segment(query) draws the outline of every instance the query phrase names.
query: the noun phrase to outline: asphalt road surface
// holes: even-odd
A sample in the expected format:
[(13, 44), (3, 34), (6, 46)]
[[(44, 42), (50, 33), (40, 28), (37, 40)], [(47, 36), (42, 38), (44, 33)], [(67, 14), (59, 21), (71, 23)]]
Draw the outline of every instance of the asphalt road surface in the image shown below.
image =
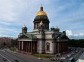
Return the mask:
[(11, 52), (10, 50), (2, 49), (4, 50), (0, 50), (0, 62), (47, 62), (49, 61), (41, 60), (39, 59), (30, 55), (23, 55), (25, 54)]
[[(52, 61), (46, 60), (41, 60), (31, 55), (26, 54), (28, 55), (20, 53), (15, 53), (11, 51), (8, 49), (0, 49), (0, 62), (60, 62), (60, 61), (60, 60)], [(73, 51), (73, 54), (69, 57), (64, 60), (61, 60), (62, 61), (65, 62), (70, 62), (69, 59), (73, 57), (74, 58), (77, 60), (84, 50), (80, 49), (79, 51), (78, 49), (78, 52)], [(55, 58), (56, 58), (56, 57), (55, 56)]]

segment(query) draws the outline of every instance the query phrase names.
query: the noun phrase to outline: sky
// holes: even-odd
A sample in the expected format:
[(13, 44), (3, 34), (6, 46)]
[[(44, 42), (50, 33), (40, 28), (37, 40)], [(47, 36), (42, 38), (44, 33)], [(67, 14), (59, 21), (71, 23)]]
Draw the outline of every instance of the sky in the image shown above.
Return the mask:
[(33, 29), (33, 22), (37, 12), (38, 12), (41, 5), (41, 3), (44, 8), (45, 13), (46, 12), (48, 17), (50, 21), (50, 28), (54, 26), (55, 27), (59, 27), (61, 32), (64, 31), (66, 31), (66, 34), (70, 37), (84, 38), (84, 0), (30, 0), (32, 1), (28, 0), (0, 0), (0, 37), (13, 37), (17, 38), (19, 33), (21, 32), (22, 27), (24, 24), (28, 27), (28, 31), (32, 31)]

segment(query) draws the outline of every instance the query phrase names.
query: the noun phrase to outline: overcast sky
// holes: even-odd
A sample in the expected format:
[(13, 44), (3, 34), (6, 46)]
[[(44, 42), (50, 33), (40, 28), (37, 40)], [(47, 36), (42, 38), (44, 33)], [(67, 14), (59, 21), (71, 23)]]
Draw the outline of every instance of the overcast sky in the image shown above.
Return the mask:
[(37, 12), (38, 12), (41, 5), (42, 4), (44, 8), (44, 10), (47, 14), (50, 21), (50, 27), (54, 26), (55, 27), (59, 27), (61, 31), (67, 30), (66, 31), (68, 36), (83, 36), (84, 39), (84, 0), (0, 0), (0, 36), (4, 36), (17, 37), (18, 35), (21, 31), (21, 29), (24, 24), (28, 27), (28, 31), (32, 31), (33, 29), (33, 21), (35, 17)]

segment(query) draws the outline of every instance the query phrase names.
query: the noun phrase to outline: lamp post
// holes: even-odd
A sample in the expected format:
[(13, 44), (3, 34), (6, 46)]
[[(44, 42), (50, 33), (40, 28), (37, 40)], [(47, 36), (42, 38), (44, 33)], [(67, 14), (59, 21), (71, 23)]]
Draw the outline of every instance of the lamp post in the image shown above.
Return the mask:
[(60, 41), (58, 36), (57, 41), (57, 57), (56, 57), (58, 62), (60, 55), (59, 45), (59, 41)]
[(39, 48), (39, 58), (37, 59), (41, 59), (40, 53), (41, 55), (40, 50)]
[(59, 45), (59, 36), (57, 40), (58, 42), (58, 49), (57, 47), (58, 51), (58, 56), (60, 56)]

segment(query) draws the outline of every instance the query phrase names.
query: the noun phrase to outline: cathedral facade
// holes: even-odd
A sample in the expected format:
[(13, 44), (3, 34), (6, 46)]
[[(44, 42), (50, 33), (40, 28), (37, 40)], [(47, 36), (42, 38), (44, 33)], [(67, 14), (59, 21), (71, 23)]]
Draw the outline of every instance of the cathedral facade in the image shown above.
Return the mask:
[(40, 8), (40, 11), (38, 11), (36, 17), (35, 17), (33, 22), (34, 24), (34, 30), (31, 32), (27, 32), (27, 27), (25, 26), (22, 27), (22, 34), (21, 32), (18, 36), (18, 49), (19, 51), (23, 51), (29, 53), (52, 53), (50, 54), (59, 53), (66, 52), (68, 49), (67, 41), (70, 39), (66, 36), (66, 32), (64, 31), (62, 32), (61, 33), (59, 28), (53, 28), (49, 29), (49, 24), (50, 22), (46, 13), (47, 12), (44, 12), (42, 5)]

